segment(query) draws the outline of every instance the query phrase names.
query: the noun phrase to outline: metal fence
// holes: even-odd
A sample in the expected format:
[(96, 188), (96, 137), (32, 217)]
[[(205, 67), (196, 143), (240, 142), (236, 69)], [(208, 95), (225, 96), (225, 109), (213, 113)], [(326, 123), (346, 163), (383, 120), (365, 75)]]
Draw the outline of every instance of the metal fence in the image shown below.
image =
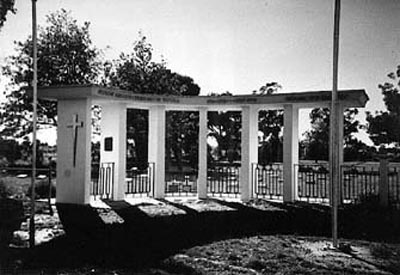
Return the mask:
[(300, 200), (310, 201), (315, 202), (329, 202), (329, 171), (327, 167), (323, 165), (315, 164), (309, 164), (307, 165), (295, 165), (295, 171), (298, 182), (298, 196)]
[(398, 208), (400, 208), (400, 167), (398, 166), (389, 166), (388, 169), (388, 184), (389, 204), (394, 206)]
[(356, 202), (361, 200), (366, 197), (373, 195), (379, 195), (379, 183), (380, 177), (379, 166), (352, 165), (341, 165), (341, 198), (343, 202), (347, 203)]
[(214, 166), (208, 167), (207, 172), (207, 192), (210, 196), (229, 197), (238, 197), (240, 193), (239, 182), (239, 167), (235, 166), (226, 166), (220, 165), (222, 166)]
[(176, 172), (167, 172), (165, 178), (166, 182), (165, 186), (165, 190), (166, 196), (197, 196), (197, 180), (198, 174), (196, 170), (191, 171), (183, 172), (184, 171)]
[[(393, 206), (400, 207), (400, 166), (392, 163), (386, 166), (376, 163), (364, 163), (360, 164), (345, 164), (341, 166), (341, 173), (340, 198), (343, 203), (356, 203), (361, 201), (369, 196), (383, 197), (381, 189), (387, 189), (388, 197), (388, 203)], [(325, 203), (329, 202), (330, 187), (329, 172), (329, 168), (327, 164), (299, 164), (294, 166), (295, 172), (295, 176), (297, 180), (299, 200), (314, 202), (321, 202)], [(282, 199), (283, 183), (283, 164), (275, 164), (262, 166), (256, 163), (252, 165), (252, 185), (255, 198), (278, 199)], [(382, 172), (386, 176), (380, 177)]]
[(255, 198), (279, 199), (277, 200), (283, 199), (283, 172), (282, 165), (278, 164), (261, 165), (253, 162), (252, 167), (252, 185)]
[(114, 185), (114, 166), (115, 166), (114, 162), (105, 162), (100, 164), (99, 173), (99, 174), (98, 178), (92, 178), (92, 186), (90, 194), (95, 198), (93, 199), (113, 199), (114, 197), (114, 191), (113, 193)]
[(125, 194), (134, 196), (154, 196), (154, 163), (148, 163), (148, 167), (144, 170), (130, 170), (126, 171), (126, 189)]

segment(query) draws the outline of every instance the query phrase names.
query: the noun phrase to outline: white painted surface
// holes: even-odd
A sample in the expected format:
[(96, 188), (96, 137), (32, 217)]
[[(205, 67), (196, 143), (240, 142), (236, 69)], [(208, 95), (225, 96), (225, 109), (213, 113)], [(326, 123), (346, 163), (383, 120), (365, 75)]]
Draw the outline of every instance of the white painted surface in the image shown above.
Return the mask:
[(165, 106), (159, 105), (157, 106), (152, 106), (149, 110), (149, 128), (148, 151), (148, 161), (154, 163), (154, 194), (155, 198), (165, 198), (165, 145), (166, 123), (166, 117)]
[(239, 181), (241, 194), (241, 200), (245, 202), (249, 201), (252, 197), (252, 163), (258, 163), (258, 112), (256, 108), (248, 106), (242, 106), (242, 122), (241, 145), (241, 164), (240, 177)]
[[(57, 146), (57, 189), (56, 198), (58, 203), (89, 204), (91, 152), (91, 99), (80, 99), (76, 100), (58, 100), (58, 123)], [(73, 117), (78, 115), (78, 121), (83, 123), (82, 127), (78, 127), (77, 133), (76, 146), (75, 166), (73, 165), (74, 153), (74, 129), (69, 127), (73, 122)]]
[(198, 196), (201, 200), (207, 197), (207, 138), (208, 128), (207, 121), (208, 123), (207, 114), (207, 108), (199, 108), (199, 145), (198, 158), (199, 156), (198, 165), (199, 168), (198, 171), (197, 188), (198, 192)]
[[(101, 130), (101, 141), (100, 162), (114, 162), (114, 181), (113, 200), (123, 200), (125, 196), (125, 185), (126, 163), (126, 126), (127, 114), (126, 116), (127, 108), (125, 103), (115, 103), (113, 104), (108, 104), (102, 105)], [(105, 151), (104, 140), (110, 137), (112, 138), (112, 151)]]
[[(100, 104), (114, 102), (123, 102), (128, 103), (128, 106), (134, 108), (144, 108), (148, 109), (152, 106), (165, 105), (167, 110), (196, 110), (200, 107), (207, 107), (209, 111), (222, 110), (240, 110), (240, 106), (247, 105), (251, 105), (257, 108), (265, 108), (280, 109), (286, 104), (295, 104), (301, 108), (329, 107), (331, 99), (331, 91), (319, 91), (292, 93), (280, 93), (265, 95), (256, 95), (250, 94), (246, 95), (224, 96), (178, 96), (168, 95), (140, 94), (129, 91), (93, 85), (79, 85), (75, 86), (40, 87), (38, 91), (39, 98), (54, 99), (69, 99), (90, 98), (96, 103)], [(339, 90), (339, 99), (345, 107), (364, 107), (369, 98), (364, 89)]]
[(299, 157), (298, 150), (298, 115), (299, 111), (297, 107), (288, 104), (284, 106), (284, 124), (283, 147), (283, 200), (286, 202), (292, 202), (296, 200), (298, 196), (297, 179), (295, 175), (295, 165), (298, 164)]

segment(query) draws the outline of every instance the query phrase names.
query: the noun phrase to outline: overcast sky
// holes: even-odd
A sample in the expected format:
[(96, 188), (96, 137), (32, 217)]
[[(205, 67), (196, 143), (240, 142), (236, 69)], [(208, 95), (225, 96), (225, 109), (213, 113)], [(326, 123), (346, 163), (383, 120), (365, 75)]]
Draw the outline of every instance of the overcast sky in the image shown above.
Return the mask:
[[(333, 8), (334, 0), (143, 0), (137, 1), (127, 0), (37, 0), (38, 20), (41, 25), (45, 20), (45, 15), (60, 8), (71, 10), (73, 15), (81, 24), (84, 20), (91, 22), (90, 32), (94, 43), (98, 48), (106, 49), (106, 58), (115, 58), (123, 51), (129, 51), (140, 30), (145, 34), (155, 50), (156, 59), (162, 54), (166, 59), (169, 67), (176, 72), (190, 76), (200, 85), (202, 94), (229, 91), (235, 94), (249, 93), (267, 82), (275, 81), (283, 85), (283, 92), (289, 92), (319, 90), (329, 90), (332, 86), (332, 58)], [(400, 63), (400, 0), (342, 0), (339, 71), (339, 89), (365, 88), (370, 98), (366, 109), (372, 111), (384, 109), (382, 97), (377, 85), (387, 80), (386, 75)], [(31, 0), (16, 0), (17, 15), (8, 15), (5, 25), (0, 32), (0, 60), (13, 53), (13, 40), (25, 40), (31, 31)]]

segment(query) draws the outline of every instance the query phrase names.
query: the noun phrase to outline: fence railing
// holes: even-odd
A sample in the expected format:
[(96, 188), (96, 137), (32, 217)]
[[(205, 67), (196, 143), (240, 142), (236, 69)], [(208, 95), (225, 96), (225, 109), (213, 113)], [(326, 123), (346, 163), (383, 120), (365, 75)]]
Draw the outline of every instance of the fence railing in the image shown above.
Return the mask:
[(398, 208), (400, 208), (400, 167), (398, 166), (388, 166), (388, 203)]
[[(400, 165), (387, 163), (382, 160), (380, 163), (346, 164), (342, 165), (340, 169), (341, 176), (340, 195), (340, 200), (344, 203), (356, 203), (369, 196), (374, 196), (378, 197), (383, 205), (392, 205), (400, 208)], [(314, 202), (329, 202), (330, 187), (329, 172), (329, 168), (327, 164), (296, 164), (294, 169), (298, 187), (298, 194), (299, 200)], [(267, 165), (263, 166), (256, 163), (252, 165), (252, 184), (255, 198), (282, 199), (283, 183), (283, 165), (279, 164)]]
[(154, 163), (149, 163), (147, 168), (144, 170), (130, 170), (126, 171), (126, 189), (125, 194), (135, 196), (154, 196)]
[(300, 200), (303, 200), (317, 202), (329, 202), (329, 171), (327, 167), (322, 165), (316, 164), (311, 164), (305, 165), (301, 164), (299, 165), (295, 165), (295, 171), (298, 183), (298, 196)]
[(234, 197), (238, 197), (240, 193), (239, 182), (239, 172), (240, 168), (235, 166), (212, 166), (207, 168), (207, 193), (212, 196), (218, 196), (222, 197), (226, 196), (229, 197), (233, 196)]
[(359, 165), (341, 165), (341, 198), (344, 203), (356, 202), (360, 200), (364, 197), (375, 195), (379, 195), (379, 191), (380, 175), (379, 167)]
[(176, 172), (167, 172), (165, 178), (166, 183), (165, 186), (165, 192), (166, 196), (193, 196), (197, 195), (197, 180), (198, 174), (196, 170), (185, 172), (182, 171)]
[(92, 180), (92, 185), (91, 192), (90, 192), (94, 199), (112, 199), (114, 198), (113, 194), (114, 184), (114, 162), (105, 162), (100, 164), (99, 173), (98, 179), (94, 178)]
[(283, 195), (283, 170), (281, 164), (277, 164), (261, 165), (253, 162), (252, 167), (252, 185), (255, 198), (281, 199)]

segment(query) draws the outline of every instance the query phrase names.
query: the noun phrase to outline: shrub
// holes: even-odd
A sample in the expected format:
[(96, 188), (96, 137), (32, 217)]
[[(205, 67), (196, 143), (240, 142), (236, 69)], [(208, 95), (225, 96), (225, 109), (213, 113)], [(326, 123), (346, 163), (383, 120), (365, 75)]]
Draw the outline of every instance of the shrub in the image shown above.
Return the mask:
[[(35, 188), (35, 194), (37, 199), (40, 198), (48, 198), (49, 194), (49, 183), (47, 179), (46, 180), (42, 180), (36, 183)], [(54, 184), (55, 183), (51, 183), (51, 197), (54, 198), (56, 194), (56, 188)], [(26, 195), (30, 197), (31, 193), (31, 185), (28, 189), (27, 193)]]
[(12, 196), (13, 194), (11, 189), (8, 185), (4, 180), (0, 179), (0, 198), (8, 198)]

